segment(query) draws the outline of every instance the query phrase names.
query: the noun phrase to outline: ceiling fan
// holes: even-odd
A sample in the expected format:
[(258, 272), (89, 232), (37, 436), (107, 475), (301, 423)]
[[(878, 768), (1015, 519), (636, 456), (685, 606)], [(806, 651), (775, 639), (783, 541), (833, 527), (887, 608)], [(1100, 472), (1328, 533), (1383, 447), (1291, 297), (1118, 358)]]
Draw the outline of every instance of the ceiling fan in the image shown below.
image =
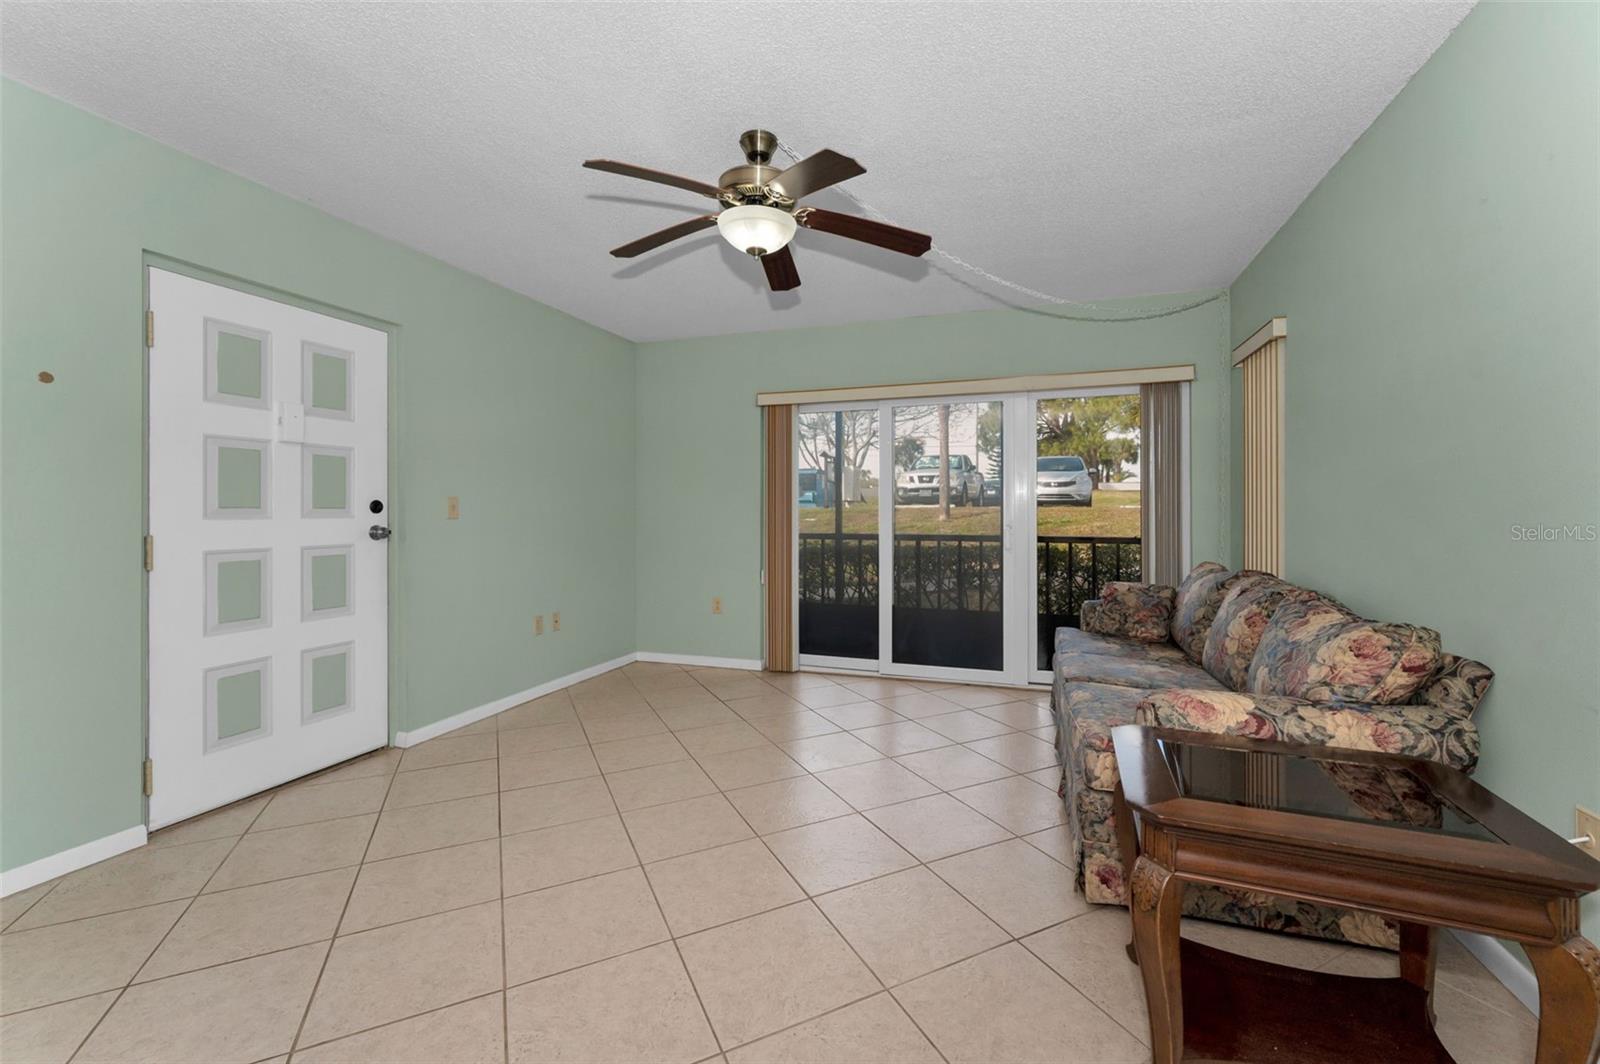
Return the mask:
[(738, 140), (747, 162), (722, 173), (718, 186), (622, 162), (599, 159), (585, 161), (585, 167), (672, 186), (715, 199), (723, 205), (721, 211), (682, 222), (611, 250), (613, 257), (630, 258), (715, 225), (734, 248), (761, 259), (771, 290), (784, 292), (801, 285), (789, 246), (798, 226), (868, 243), (910, 256), (922, 256), (932, 245), (928, 235), (863, 218), (798, 204), (803, 197), (866, 172), (854, 159), (825, 148), (783, 170), (770, 164), (778, 140), (772, 132), (757, 129), (744, 132)]

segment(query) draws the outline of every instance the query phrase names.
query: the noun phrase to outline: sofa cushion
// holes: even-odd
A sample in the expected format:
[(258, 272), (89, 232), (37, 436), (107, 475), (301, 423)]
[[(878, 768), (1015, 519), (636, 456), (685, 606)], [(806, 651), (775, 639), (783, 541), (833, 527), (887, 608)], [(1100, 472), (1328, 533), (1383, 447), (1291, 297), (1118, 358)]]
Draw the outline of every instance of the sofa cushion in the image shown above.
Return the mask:
[(1479, 735), (1470, 719), (1443, 712), (1433, 706), (1315, 703), (1293, 697), (1195, 689), (1149, 691), (1136, 709), (1137, 722), (1143, 724), (1285, 742), (1397, 754), (1431, 760), (1471, 773), (1479, 755)]
[(1132, 688), (1153, 689), (1173, 687), (1221, 688), (1221, 684), (1202, 669), (1184, 659), (1166, 660), (1124, 654), (1058, 653), (1055, 662), (1055, 670), (1066, 682), (1081, 681), (1102, 684), (1114, 684)]
[(1248, 670), (1247, 689), (1256, 694), (1293, 696), (1315, 702), (1342, 701), (1381, 704), (1403, 704), (1439, 670), (1442, 654), (1438, 632), (1417, 626), (1365, 620), (1322, 598), (1281, 603), (1264, 631)]
[(1110, 732), (1113, 728), (1135, 722), (1137, 707), (1151, 692), (1146, 689), (1087, 682), (1069, 682), (1061, 687), (1057, 710), (1062, 719), (1068, 756), (1072, 759), (1072, 770), (1081, 774), (1089, 789), (1103, 791), (1114, 790), (1118, 778)]
[(1081, 624), (1093, 632), (1148, 642), (1162, 643), (1167, 640), (1172, 621), (1175, 590), (1171, 586), (1119, 581), (1111, 581), (1102, 585), (1096, 610), (1083, 614)]
[(1219, 563), (1207, 561), (1197, 565), (1177, 588), (1171, 632), (1172, 640), (1190, 660), (1199, 663), (1202, 659), (1206, 636), (1212, 624), (1216, 611), (1233, 580), (1242, 573), (1235, 573)]
[(1257, 650), (1261, 636), (1278, 607), (1290, 596), (1308, 596), (1312, 594), (1267, 574), (1251, 572), (1240, 576), (1230, 587), (1218, 608), (1206, 640), (1202, 661), (1205, 670), (1231, 690), (1244, 690), (1250, 664)]
[(1137, 659), (1170, 662), (1181, 662), (1186, 660), (1181, 650), (1170, 643), (1148, 643), (1095, 633), (1076, 628), (1056, 628), (1055, 641), (1055, 654), (1094, 654), (1132, 657)]
[(1446, 653), (1441, 658), (1440, 668), (1428, 683), (1419, 689), (1411, 700), (1411, 704), (1430, 706), (1450, 715), (1470, 717), (1486, 693), (1494, 677), (1493, 670), (1479, 662)]

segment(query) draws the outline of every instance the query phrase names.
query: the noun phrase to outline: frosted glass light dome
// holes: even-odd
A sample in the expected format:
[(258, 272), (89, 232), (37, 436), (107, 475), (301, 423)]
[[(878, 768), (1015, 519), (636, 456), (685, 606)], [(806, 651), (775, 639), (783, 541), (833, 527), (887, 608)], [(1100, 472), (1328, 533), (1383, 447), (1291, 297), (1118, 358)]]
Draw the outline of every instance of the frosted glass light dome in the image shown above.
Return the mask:
[(796, 222), (791, 214), (769, 206), (748, 204), (727, 208), (718, 215), (717, 224), (720, 232), (729, 243), (742, 252), (755, 256), (765, 255), (779, 250), (788, 244), (796, 231)]

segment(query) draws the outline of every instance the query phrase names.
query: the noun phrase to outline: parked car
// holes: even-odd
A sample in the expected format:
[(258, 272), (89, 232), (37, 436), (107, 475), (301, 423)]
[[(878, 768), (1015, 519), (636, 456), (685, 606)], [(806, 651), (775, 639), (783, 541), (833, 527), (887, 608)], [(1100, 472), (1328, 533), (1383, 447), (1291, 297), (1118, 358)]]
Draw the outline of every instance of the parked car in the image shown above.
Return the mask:
[(980, 498), (979, 505), (999, 505), (1003, 495), (1001, 480), (998, 475), (992, 474), (984, 479), (983, 492)]
[(1090, 506), (1092, 502), (1093, 480), (1083, 458), (1076, 456), (1044, 456), (1037, 459), (1036, 483), (1036, 500), (1039, 505), (1057, 502), (1081, 506)]
[[(911, 467), (897, 478), (895, 493), (896, 501), (902, 503), (939, 502), (939, 458), (935, 454), (917, 458)], [(964, 506), (974, 504), (981, 504), (985, 497), (984, 479), (972, 459), (964, 455), (951, 455), (949, 459), (950, 499), (953, 504)]]

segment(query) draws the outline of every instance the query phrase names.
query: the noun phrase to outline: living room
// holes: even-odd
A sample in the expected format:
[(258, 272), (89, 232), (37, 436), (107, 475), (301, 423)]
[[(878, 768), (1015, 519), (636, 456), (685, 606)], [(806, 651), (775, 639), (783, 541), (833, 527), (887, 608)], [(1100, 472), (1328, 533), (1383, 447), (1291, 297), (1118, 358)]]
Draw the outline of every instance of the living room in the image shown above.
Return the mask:
[[(1265, 1059), (1375, 1059), (1348, 1022), (1368, 990), (1397, 1017), (1388, 1059), (1594, 1061), (1600, 1034), (1594, 815), (1600, 792), (1600, 8), (1587, 4), (808, 5), (729, 11), (709, 5), (5, 5), (0, 12), (0, 221), (3, 225), (0, 564), (0, 1060), (1158, 1060)], [(1215, 1007), (1198, 972), (1222, 986), (1327, 1006), (1272, 1027), (1248, 997)]]

